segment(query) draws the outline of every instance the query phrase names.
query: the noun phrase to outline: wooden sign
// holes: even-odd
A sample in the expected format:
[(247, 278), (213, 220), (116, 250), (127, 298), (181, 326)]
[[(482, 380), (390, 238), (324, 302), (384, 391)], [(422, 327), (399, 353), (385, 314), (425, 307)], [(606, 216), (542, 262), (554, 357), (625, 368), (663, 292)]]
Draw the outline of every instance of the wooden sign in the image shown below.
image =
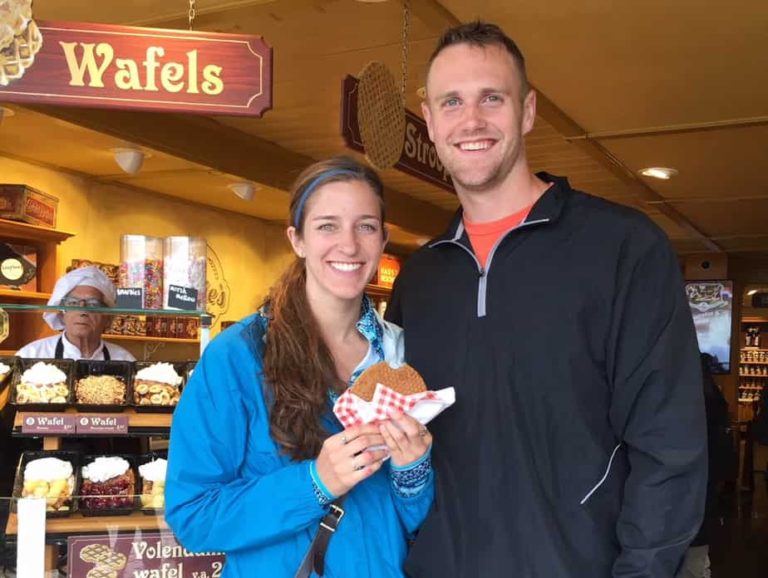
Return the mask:
[(26, 30), (14, 38), (12, 46), (0, 53), (0, 101), (29, 103), (223, 115), (260, 115), (272, 106), (272, 49), (258, 36), (224, 34), (194, 31), (154, 29), (85, 23), (71, 23), (48, 21), (30, 22)]
[[(406, 122), (404, 144), (402, 154), (394, 167), (406, 173), (451, 192), (455, 192), (450, 176), (438, 157), (436, 149), (430, 139), (425, 121), (413, 112), (406, 110)], [(342, 86), (342, 122), (341, 131), (347, 147), (364, 153), (365, 151), (357, 119), (358, 78), (347, 76), (344, 80)]]

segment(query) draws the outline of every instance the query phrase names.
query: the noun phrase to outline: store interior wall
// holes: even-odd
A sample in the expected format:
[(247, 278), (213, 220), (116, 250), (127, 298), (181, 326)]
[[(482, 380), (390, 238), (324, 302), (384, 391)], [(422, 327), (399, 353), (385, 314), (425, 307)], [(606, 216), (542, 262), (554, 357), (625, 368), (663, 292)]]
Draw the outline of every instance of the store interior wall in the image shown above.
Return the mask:
[[(217, 334), (221, 320), (237, 320), (254, 311), (280, 273), (293, 259), (284, 227), (251, 217), (182, 201), (174, 198), (105, 183), (99, 181), (6, 158), (0, 158), (0, 182), (25, 184), (59, 198), (56, 228), (75, 234), (59, 246), (57, 265), (59, 274), (63, 274), (74, 258), (109, 263), (120, 263), (120, 235), (137, 234), (163, 237), (177, 235), (204, 237), (220, 259), (221, 269), (214, 274), (209, 270), (208, 287), (228, 290), (228, 310), (224, 313), (214, 307), (213, 314), (221, 313), (214, 321), (213, 334)], [(197, 357), (188, 345), (166, 345), (152, 358), (177, 359)], [(122, 344), (140, 358), (144, 357), (143, 344)]]
[[(734, 254), (711, 253), (707, 254), (692, 254), (683, 256), (681, 263), (686, 280), (705, 280), (728, 279), (733, 281), (734, 296), (731, 341), (731, 374), (713, 376), (723, 391), (735, 420), (738, 403), (738, 385), (739, 351), (743, 344), (742, 326), (741, 319), (745, 316), (755, 315), (768, 316), (768, 313), (763, 313), (744, 306), (742, 299), (745, 287), (750, 284), (761, 283), (768, 283), (768, 256), (761, 253), (740, 253)], [(709, 263), (705, 268), (704, 263)]]

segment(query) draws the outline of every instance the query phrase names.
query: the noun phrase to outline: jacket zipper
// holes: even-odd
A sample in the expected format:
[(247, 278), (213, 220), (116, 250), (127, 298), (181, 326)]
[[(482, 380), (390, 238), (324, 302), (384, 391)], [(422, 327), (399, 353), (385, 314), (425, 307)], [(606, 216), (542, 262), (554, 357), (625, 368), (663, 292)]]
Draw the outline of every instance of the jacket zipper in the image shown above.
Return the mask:
[(584, 505), (601, 486), (605, 482), (608, 477), (615, 457), (622, 444), (620, 443), (614, 447), (607, 466), (603, 476), (598, 482), (584, 497), (581, 501), (579, 505)]
[(549, 217), (532, 221), (524, 222), (509, 230), (496, 241), (488, 256), (487, 264), (485, 268), (481, 265), (473, 251), (458, 241), (464, 231), (463, 223), (459, 223), (454, 238), (435, 242), (428, 247), (432, 248), (442, 244), (451, 244), (459, 247), (471, 256), (477, 267), (478, 275), (477, 317), (481, 318), (486, 316), (487, 312), (487, 278), (494, 255), (499, 245), (512, 233), (518, 230), (529, 226), (542, 224), (550, 221)]

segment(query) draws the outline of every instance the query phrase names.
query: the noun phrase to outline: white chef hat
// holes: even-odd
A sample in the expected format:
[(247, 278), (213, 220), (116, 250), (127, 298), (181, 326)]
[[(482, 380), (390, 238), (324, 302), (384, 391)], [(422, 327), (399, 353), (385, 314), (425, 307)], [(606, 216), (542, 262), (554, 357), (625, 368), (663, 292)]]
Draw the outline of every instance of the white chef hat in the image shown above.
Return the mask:
[[(95, 288), (102, 293), (104, 302), (108, 307), (114, 307), (116, 300), (116, 291), (114, 285), (104, 273), (95, 266), (90, 266), (72, 270), (57, 281), (48, 303), (49, 307), (60, 305), (61, 300), (78, 286), (86, 286)], [(42, 317), (53, 330), (64, 330), (64, 325), (61, 312), (45, 312)]]

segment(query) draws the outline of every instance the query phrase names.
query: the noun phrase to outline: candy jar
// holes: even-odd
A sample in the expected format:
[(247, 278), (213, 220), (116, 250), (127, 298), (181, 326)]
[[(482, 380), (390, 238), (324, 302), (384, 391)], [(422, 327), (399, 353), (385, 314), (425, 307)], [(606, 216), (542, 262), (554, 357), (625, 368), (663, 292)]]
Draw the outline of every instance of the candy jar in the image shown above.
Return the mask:
[(121, 240), (121, 262), (119, 278), (119, 287), (124, 288), (143, 288), (143, 309), (160, 309), (162, 305), (163, 289), (163, 238), (138, 235), (122, 235)]

